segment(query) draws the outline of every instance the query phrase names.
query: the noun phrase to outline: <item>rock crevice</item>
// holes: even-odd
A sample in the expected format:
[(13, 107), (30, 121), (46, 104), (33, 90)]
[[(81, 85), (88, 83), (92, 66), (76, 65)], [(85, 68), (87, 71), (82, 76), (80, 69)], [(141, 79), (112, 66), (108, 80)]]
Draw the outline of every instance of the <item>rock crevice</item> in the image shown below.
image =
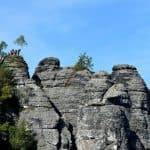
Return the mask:
[[(134, 66), (130, 65), (118, 65), (114, 66), (111, 75), (104, 71), (101, 71), (97, 73), (93, 73), (87, 70), (79, 71), (75, 72), (71, 67), (65, 68), (61, 68), (59, 59), (51, 57), (41, 60), (36, 69), (32, 79), (29, 79), (27, 65), (23, 59), (16, 60), (10, 64), (10, 59), (6, 60), (7, 65), (13, 72), (16, 88), (20, 96), (20, 104), (23, 109), (20, 114), (20, 119), (24, 119), (29, 123), (30, 127), (36, 134), (38, 150), (146, 150), (150, 149), (150, 93), (145, 83)], [(17, 65), (21, 62), (21, 66)]]

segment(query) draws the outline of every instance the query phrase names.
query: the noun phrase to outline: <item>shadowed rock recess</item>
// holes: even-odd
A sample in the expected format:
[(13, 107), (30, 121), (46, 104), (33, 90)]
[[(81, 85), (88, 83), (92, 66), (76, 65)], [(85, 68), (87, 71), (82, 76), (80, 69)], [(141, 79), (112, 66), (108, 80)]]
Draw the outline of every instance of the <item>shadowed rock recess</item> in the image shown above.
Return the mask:
[(15, 59), (14, 61), (10, 61), (10, 59), (6, 59), (6, 62), (13, 73), (15, 85), (17, 90), (17, 93), (20, 98), (20, 102), (22, 109), (20, 113), (20, 120), (24, 119), (29, 123), (29, 127), (36, 133), (37, 145), (37, 150), (150, 150), (150, 93), (145, 83), (134, 66), (128, 65), (118, 65), (114, 66), (111, 75), (104, 71), (101, 71), (97, 73), (92, 73), (87, 70), (79, 71), (75, 72), (71, 67), (65, 68), (60, 67), (60, 62), (57, 58), (49, 57), (39, 62), (32, 79), (29, 79), (28, 69), (27, 65), (23, 59)]

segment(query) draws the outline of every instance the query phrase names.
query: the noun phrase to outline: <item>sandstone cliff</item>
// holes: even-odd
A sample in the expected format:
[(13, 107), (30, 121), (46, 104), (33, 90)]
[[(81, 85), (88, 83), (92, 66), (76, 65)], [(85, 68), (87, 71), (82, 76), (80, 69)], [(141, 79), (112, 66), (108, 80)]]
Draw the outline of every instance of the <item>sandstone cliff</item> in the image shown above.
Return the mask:
[(118, 65), (114, 66), (111, 75), (104, 71), (96, 73), (92, 73), (86, 70), (76, 72), (71, 68), (62, 68), (58, 59), (52, 57), (48, 57), (39, 62), (32, 79), (29, 80), (28, 67), (23, 59), (14, 59), (13, 63), (10, 58), (6, 59), (5, 62), (13, 72), (14, 80), (17, 92), (20, 98), (20, 102), (22, 109), (20, 113), (20, 120), (25, 119), (29, 124), (29, 126), (36, 134), (38, 150), (150, 150), (150, 96), (149, 90), (135, 67), (130, 65)]

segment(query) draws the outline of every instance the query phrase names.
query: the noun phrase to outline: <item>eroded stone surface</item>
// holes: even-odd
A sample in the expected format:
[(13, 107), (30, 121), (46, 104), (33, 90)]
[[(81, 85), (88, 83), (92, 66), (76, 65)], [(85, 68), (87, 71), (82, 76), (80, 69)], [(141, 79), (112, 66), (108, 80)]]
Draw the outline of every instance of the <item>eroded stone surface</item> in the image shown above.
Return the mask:
[(27, 64), (24, 60), (23, 57), (19, 56), (8, 56), (4, 61), (4, 62), (9, 68), (12, 72), (13, 78), (14, 76), (13, 80), (14, 84), (19, 86), (24, 85), (25, 80), (29, 79), (28, 65)]
[[(33, 76), (33, 79), (28, 79), (28, 72), (26, 63), (22, 60), (21, 64), (25, 64), (19, 67), (14, 67), (21, 62), (15, 62), (10, 65), (8, 65), (13, 72), (14, 78), (16, 82), (16, 86), (18, 94), (20, 97), (20, 102), (22, 109), (20, 115), (20, 119), (24, 119), (29, 123), (29, 127), (35, 132), (38, 143), (38, 150), (118, 150), (146, 150), (150, 149), (150, 100), (149, 91), (146, 85), (134, 66), (128, 65), (117, 65), (113, 67), (113, 72), (110, 74), (104, 71), (96, 73), (92, 73), (86, 70), (76, 72), (70, 67), (64, 68), (60, 67), (60, 61), (56, 58), (50, 57), (42, 60), (38, 65)], [(6, 62), (9, 64), (10, 59)]]
[[(85, 150), (86, 148), (89, 150), (93, 148), (94, 150), (105, 149), (117, 150), (118, 149), (122, 150), (123, 149), (127, 149), (128, 135), (129, 130), (128, 121), (124, 113), (123, 109), (118, 106), (108, 105), (104, 106), (100, 106), (102, 107), (97, 106), (83, 107), (80, 111), (79, 117), (78, 120), (77, 145), (79, 150)], [(90, 145), (89, 145), (92, 141), (93, 143), (94, 144)]]

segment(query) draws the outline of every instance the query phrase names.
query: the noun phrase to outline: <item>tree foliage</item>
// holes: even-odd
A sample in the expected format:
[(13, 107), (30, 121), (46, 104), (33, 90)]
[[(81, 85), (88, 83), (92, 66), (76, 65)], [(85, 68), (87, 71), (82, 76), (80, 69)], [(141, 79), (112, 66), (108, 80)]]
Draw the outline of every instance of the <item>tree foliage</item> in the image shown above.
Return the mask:
[(0, 100), (1, 102), (5, 100), (10, 99), (13, 95), (13, 90), (11, 81), (12, 79), (11, 73), (8, 69), (7, 67), (2, 64), (0, 64)]
[(10, 127), (9, 131), (10, 133), (9, 137), (9, 141), (13, 150), (28, 150), (32, 148), (34, 141), (32, 132), (29, 130), (27, 130), (27, 125), (25, 121), (23, 121), (18, 124), (18, 125)]
[(9, 124), (10, 123), (6, 122), (2, 124), (0, 124), (0, 132), (5, 132), (9, 131)]
[(7, 149), (16, 150), (35, 150), (36, 148), (36, 141), (34, 140), (34, 136), (31, 130), (27, 130), (27, 126), (25, 125), (27, 125), (25, 121), (23, 121), (21, 122), (16, 125), (10, 125), (9, 122), (6, 122), (2, 124), (0, 124), (0, 135), (4, 134), (3, 136), (7, 135)]
[(1, 41), (0, 44), (0, 63), (2, 63), (4, 59), (7, 54), (7, 53), (3, 51), (3, 50), (7, 48), (8, 45), (7, 45), (5, 41)]
[[(3, 63), (5, 58), (8, 56), (19, 56), (20, 54), (21, 49), (15, 49), (9, 50), (11, 51), (7, 54), (6, 52), (2, 51), (7, 48), (8, 45), (7, 44), (5, 41), (1, 41), (0, 44), (0, 64), (2, 64)], [(25, 39), (24, 35), (20, 35), (14, 42), (14, 43), (22, 48), (23, 48), (23, 46), (27, 45), (27, 43)]]
[(19, 46), (23, 47), (23, 46), (27, 45), (27, 43), (25, 39), (24, 35), (20, 35), (15, 41), (14, 43), (18, 45)]
[(74, 70), (76, 71), (85, 70), (83, 69), (92, 70), (93, 65), (92, 61), (92, 57), (89, 56), (85, 53), (82, 54), (81, 53), (77, 62), (74, 67)]
[(1, 50), (6, 49), (8, 45), (7, 44), (5, 41), (1, 41), (0, 44), (0, 51), (3, 51)]
[[(14, 150), (31, 150), (36, 149), (36, 144), (34, 140), (34, 137), (31, 131), (26, 128), (27, 127), (25, 121), (19, 122), (21, 123), (15, 124), (15, 123), (12, 118), (14, 114), (13, 115), (10, 113), (14, 113), (13, 108), (18, 103), (12, 105), (10, 102), (12, 101), (16, 102), (14, 100), (14, 90), (12, 84), (12, 78), (11, 73), (8, 69), (7, 66), (2, 65), (4, 64), (0, 64), (0, 112), (2, 116), (0, 116), (0, 145), (1, 145), (5, 148), (3, 149)], [(15, 111), (16, 113), (16, 108)], [(12, 111), (12, 112), (8, 112), (11, 111)], [(4, 108), (5, 107), (7, 108)]]
[[(15, 49), (12, 49), (7, 55), (3, 50), (8, 47), (7, 46), (6, 42), (2, 41), (0, 43), (0, 144), (2, 149), (11, 150), (35, 150), (36, 148), (36, 141), (34, 140), (34, 136), (30, 130), (27, 130), (27, 125), (25, 121), (20, 122), (16, 125), (16, 121), (18, 117), (20, 109), (19, 104), (18, 98), (13, 87), (12, 78), (12, 74), (11, 72), (5, 64), (4, 58), (10, 59), (13, 61), (20, 60), (21, 63), (23, 58), (19, 56), (20, 48), (19, 50)], [(22, 46), (27, 45), (27, 43), (23, 35), (20, 36), (20, 37), (16, 39), (15, 44)]]

